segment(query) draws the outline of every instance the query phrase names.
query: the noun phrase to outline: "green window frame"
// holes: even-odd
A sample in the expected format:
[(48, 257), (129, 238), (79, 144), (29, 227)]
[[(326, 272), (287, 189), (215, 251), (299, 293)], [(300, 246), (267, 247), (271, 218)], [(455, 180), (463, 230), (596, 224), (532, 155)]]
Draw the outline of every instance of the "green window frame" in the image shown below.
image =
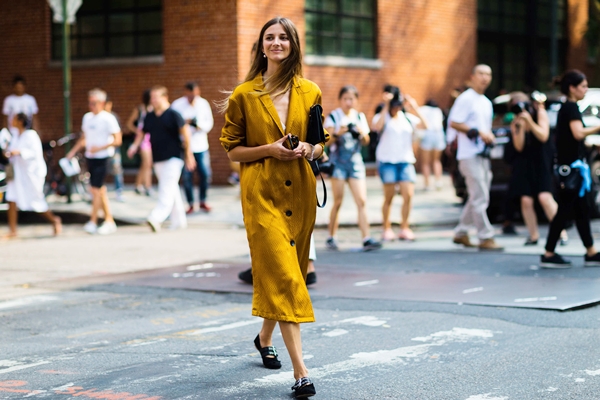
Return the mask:
[(306, 54), (322, 56), (340, 56), (352, 58), (360, 58), (373, 59), (377, 58), (377, 0), (306, 0), (305, 5), (306, 35)]
[[(76, 15), (76, 22), (71, 26), (70, 41), (72, 59), (79, 60), (86, 59), (131, 57), (161, 55), (163, 50), (162, 39), (162, 9), (161, 0), (84, 0)], [(51, 56), (53, 60), (60, 60), (62, 56), (62, 30), (61, 25), (52, 23), (52, 47)]]

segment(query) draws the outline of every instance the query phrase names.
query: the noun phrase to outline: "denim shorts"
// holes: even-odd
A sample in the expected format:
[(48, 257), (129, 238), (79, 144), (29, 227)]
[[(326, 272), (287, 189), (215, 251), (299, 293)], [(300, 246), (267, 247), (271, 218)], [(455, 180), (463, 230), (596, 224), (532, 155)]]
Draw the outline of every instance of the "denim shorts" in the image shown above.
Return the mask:
[(391, 163), (379, 162), (378, 165), (378, 169), (379, 175), (383, 183), (385, 184), (401, 182), (416, 182), (416, 171), (413, 164), (409, 163)]
[(343, 180), (351, 179), (364, 179), (366, 176), (366, 170), (363, 162), (356, 162), (348, 161), (341, 163), (337, 162), (332, 173), (331, 178)]
[(441, 151), (446, 148), (446, 140), (443, 131), (434, 131), (426, 130), (420, 142), (420, 149), (427, 151), (436, 150)]

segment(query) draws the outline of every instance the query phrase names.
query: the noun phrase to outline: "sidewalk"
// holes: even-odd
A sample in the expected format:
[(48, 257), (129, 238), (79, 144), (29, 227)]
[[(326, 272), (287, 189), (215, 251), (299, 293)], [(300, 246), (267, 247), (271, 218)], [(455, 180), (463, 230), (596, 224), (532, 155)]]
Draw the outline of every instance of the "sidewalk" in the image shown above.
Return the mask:
[[(462, 208), (458, 206), (460, 200), (456, 197), (449, 177), (444, 175), (442, 189), (428, 192), (422, 190), (423, 177), (418, 175), (416, 189), (410, 220), (412, 226), (424, 226), (453, 225), (457, 223)], [(209, 213), (197, 211), (188, 216), (188, 224), (192, 226), (210, 223), (222, 223), (243, 226), (243, 219), (238, 188), (231, 186), (214, 186), (209, 189), (208, 202), (213, 210)], [(142, 224), (156, 203), (156, 193), (151, 197), (137, 195), (134, 191), (132, 186), (127, 186), (124, 195), (126, 202), (116, 202), (114, 190), (109, 186), (109, 195), (112, 211), (116, 220), (126, 223), (135, 224)], [(378, 177), (367, 177), (367, 209), (370, 225), (381, 225), (382, 221), (381, 208), (383, 201), (383, 190), (382, 185)], [(90, 204), (79, 200), (75, 194), (72, 203), (68, 204), (64, 197), (52, 196), (48, 198), (51, 210), (62, 213), (75, 213), (87, 216), (90, 210)], [(357, 222), (356, 206), (347, 185), (339, 219), (341, 226), (356, 226)], [(329, 182), (327, 179), (328, 199), (325, 209), (318, 209), (317, 214), (316, 227), (321, 228), (326, 227), (329, 221), (329, 215), (333, 201)], [(401, 198), (398, 194), (394, 200), (392, 208), (392, 223), (399, 223), (400, 217)], [(319, 199), (323, 199), (320, 182), (318, 183)]]

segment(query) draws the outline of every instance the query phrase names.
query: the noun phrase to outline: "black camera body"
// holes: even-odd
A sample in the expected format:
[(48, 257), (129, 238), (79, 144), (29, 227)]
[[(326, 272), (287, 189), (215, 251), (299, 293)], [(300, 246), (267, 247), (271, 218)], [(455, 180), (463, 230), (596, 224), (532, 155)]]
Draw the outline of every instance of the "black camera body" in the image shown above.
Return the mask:
[(353, 123), (349, 123), (347, 126), (347, 129), (350, 134), (351, 132), (352, 137), (355, 139), (359, 139), (360, 135), (360, 133), (357, 129), (356, 126), (357, 125)]
[(195, 116), (189, 123), (189, 125), (195, 128), (197, 128), (197, 119)]
[(516, 103), (511, 106), (510, 111), (516, 115), (517, 115), (525, 111), (532, 113), (532, 107), (531, 103), (522, 101)]

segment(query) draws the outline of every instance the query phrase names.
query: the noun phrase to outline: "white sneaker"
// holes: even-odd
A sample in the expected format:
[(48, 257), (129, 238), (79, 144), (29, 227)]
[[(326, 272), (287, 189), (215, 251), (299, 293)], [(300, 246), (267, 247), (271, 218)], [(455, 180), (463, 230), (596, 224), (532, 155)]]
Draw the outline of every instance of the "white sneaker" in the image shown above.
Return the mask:
[(92, 222), (93, 221), (89, 221), (83, 226), (83, 230), (88, 233), (91, 234), (93, 234), (97, 233), (98, 229), (98, 228), (97, 224)]
[(125, 203), (126, 201), (124, 195), (121, 193), (117, 193), (116, 196), (116, 201), (118, 202)]
[(106, 222), (106, 221), (97, 229), (97, 233), (101, 235), (106, 235), (114, 233), (117, 231), (117, 227), (115, 223), (116, 222)]
[(154, 233), (158, 233), (161, 229), (161, 224), (150, 220), (149, 218), (147, 221), (147, 223), (151, 229)]

